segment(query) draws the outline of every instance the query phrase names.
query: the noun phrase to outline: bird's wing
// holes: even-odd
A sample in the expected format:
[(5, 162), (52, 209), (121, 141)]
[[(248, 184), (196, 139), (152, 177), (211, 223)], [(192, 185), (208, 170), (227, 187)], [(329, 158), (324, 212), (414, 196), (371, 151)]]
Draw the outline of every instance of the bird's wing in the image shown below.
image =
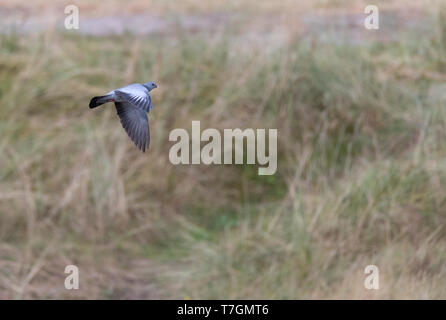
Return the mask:
[(150, 141), (150, 133), (148, 120), (146, 111), (140, 108), (136, 107), (132, 104), (128, 102), (115, 102), (116, 109), (122, 125), (127, 133), (131, 139), (135, 144), (141, 151), (145, 152), (145, 149), (149, 147)]
[(148, 108), (147, 112), (152, 109), (153, 109), (153, 106), (150, 94), (148, 94), (149, 106), (149, 110)]
[(115, 90), (114, 92), (117, 97), (119, 101), (127, 101), (136, 107), (141, 109), (147, 112), (153, 108), (150, 95), (147, 90), (142, 86), (132, 85), (130, 86)]

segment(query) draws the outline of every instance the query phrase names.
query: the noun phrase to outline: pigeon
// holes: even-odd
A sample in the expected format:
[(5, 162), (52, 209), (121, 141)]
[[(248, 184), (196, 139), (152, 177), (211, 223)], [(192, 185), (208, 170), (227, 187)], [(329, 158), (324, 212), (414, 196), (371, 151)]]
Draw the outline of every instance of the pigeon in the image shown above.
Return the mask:
[(108, 102), (114, 102), (116, 109), (122, 125), (128, 135), (138, 148), (143, 152), (149, 147), (150, 139), (150, 132), (147, 114), (153, 107), (150, 94), (149, 92), (158, 86), (153, 82), (148, 82), (144, 84), (134, 83), (112, 91), (102, 96), (97, 96), (92, 98), (89, 104), (89, 108), (92, 109)]

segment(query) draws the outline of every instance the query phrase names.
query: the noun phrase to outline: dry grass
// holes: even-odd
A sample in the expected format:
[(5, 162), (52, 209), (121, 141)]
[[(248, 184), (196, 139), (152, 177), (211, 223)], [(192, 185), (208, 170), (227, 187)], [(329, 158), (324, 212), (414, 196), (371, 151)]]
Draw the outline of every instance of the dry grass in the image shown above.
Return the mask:
[[(54, 31), (19, 36), (11, 32), (0, 37), (0, 298), (256, 298), (366, 298), (446, 298), (445, 281), (446, 163), (444, 89), (446, 73), (446, 26), (432, 18), (431, 33), (422, 39), (403, 33), (397, 41), (342, 45), (303, 37), (291, 27), (289, 36), (264, 51), (257, 41), (245, 40), (242, 27), (227, 26), (211, 39), (205, 34), (176, 31), (169, 35), (92, 37)], [(249, 166), (172, 166), (168, 160), (170, 129), (181, 127), (190, 130), (191, 120), (200, 119), (202, 128), (279, 128), (279, 162), (276, 176), (257, 176), (256, 168)], [(153, 80), (161, 85), (153, 95), (155, 110), (149, 114), (152, 136), (150, 152), (143, 155), (130, 143), (111, 107), (90, 111), (87, 107), (90, 97), (127, 83)], [(363, 269), (370, 263), (380, 267), (381, 289), (375, 292), (365, 291)], [(80, 268), (80, 291), (64, 290), (64, 267), (74, 263)], [(345, 8), (342, 2), (317, 1), (315, 6)], [(218, 1), (208, 3), (220, 11)], [(261, 2), (268, 9), (271, 1)], [(13, 6), (9, 0), (0, 3)]]

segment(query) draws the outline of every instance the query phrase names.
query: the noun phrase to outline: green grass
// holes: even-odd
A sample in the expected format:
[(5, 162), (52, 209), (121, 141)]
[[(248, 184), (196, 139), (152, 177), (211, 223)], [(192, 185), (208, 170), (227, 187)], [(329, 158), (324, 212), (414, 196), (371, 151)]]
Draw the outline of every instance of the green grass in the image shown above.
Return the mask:
[[(0, 298), (9, 298), (253, 298), (445, 298), (445, 257), (446, 183), (446, 120), (441, 92), (445, 69), (445, 23), (439, 23), (435, 33), (420, 42), (408, 36), (396, 41), (356, 46), (291, 41), (270, 53), (259, 50), (245, 51), (232, 43), (233, 31), (228, 30), (212, 42), (203, 35), (185, 34), (174, 43), (165, 37), (91, 37), (61, 33), (0, 36)], [(200, 119), (202, 128), (278, 128), (278, 170), (275, 176), (258, 176), (256, 166), (172, 166), (168, 160), (168, 133), (175, 127), (190, 129), (191, 121)], [(111, 106), (92, 111), (87, 108), (90, 97), (130, 82), (142, 82), (154, 80), (161, 85), (153, 94), (155, 109), (150, 115), (152, 138), (149, 153), (141, 155), (127, 138)], [(63, 289), (64, 267), (72, 262), (80, 267), (82, 289), (75, 293)], [(381, 290), (372, 293), (363, 289), (364, 267), (375, 263), (382, 272)]]

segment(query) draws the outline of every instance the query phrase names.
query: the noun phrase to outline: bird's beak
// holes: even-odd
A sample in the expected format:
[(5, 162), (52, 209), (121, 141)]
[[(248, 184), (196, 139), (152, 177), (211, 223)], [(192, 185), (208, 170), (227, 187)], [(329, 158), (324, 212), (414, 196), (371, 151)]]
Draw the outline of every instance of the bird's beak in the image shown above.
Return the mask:
[(155, 83), (154, 88), (158, 88), (158, 87)]

